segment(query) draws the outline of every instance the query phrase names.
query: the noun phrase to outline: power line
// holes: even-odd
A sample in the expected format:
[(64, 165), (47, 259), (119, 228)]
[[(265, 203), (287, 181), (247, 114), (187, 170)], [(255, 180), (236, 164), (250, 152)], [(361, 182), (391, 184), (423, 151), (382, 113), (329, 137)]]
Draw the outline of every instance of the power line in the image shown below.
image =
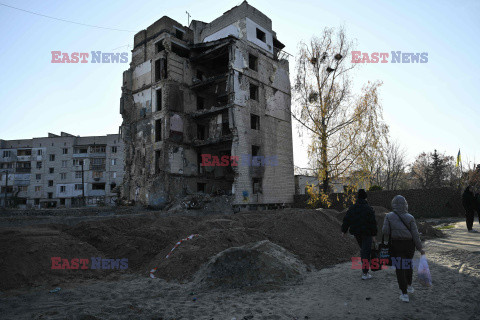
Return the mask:
[(56, 20), (75, 24), (85, 26), (97, 28), (102, 29), (117, 31), (126, 32), (137, 32), (135, 31), (119, 29), (112, 28), (99, 26), (86, 24), (68, 20), (63, 19), (49, 16), (38, 13), (23, 9), (0, 3), (0, 5), (11, 8), (17, 10), (32, 14), (48, 18)]

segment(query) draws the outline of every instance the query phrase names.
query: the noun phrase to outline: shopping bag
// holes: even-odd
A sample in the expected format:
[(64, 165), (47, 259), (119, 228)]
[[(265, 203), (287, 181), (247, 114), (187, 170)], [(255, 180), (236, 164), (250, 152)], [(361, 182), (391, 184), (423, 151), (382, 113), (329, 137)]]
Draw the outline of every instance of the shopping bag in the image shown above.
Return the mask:
[(373, 271), (377, 271), (381, 270), (380, 259), (380, 252), (377, 247), (376, 245), (371, 249), (370, 260), (370, 270)]
[(422, 286), (426, 286), (428, 287), (432, 285), (431, 275), (430, 272), (426, 257), (425, 255), (421, 255), (419, 262), (418, 269), (418, 277), (417, 275), (418, 280)]

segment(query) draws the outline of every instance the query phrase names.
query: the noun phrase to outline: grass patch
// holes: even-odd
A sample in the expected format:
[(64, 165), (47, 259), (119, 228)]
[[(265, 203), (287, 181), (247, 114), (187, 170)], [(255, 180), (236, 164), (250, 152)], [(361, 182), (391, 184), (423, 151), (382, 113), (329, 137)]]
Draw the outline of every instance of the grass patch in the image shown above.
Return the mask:
[(451, 229), (455, 228), (455, 225), (443, 225), (445, 226), (434, 227), (437, 229), (442, 230)]

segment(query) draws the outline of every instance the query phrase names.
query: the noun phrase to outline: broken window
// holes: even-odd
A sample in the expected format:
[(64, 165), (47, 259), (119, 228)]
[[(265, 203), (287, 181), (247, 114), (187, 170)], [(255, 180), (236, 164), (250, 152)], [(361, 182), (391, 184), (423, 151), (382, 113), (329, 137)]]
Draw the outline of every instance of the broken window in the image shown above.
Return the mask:
[(251, 54), (249, 54), (249, 68), (255, 71), (257, 71), (257, 67), (258, 59), (257, 57)]
[(52, 199), (53, 197), (53, 193), (49, 192), (48, 194), (47, 192), (48, 199)]
[(197, 183), (197, 192), (200, 192), (205, 193), (206, 187), (206, 183)]
[(204, 75), (203, 71), (199, 70), (197, 70), (197, 76), (196, 76), (198, 80), (203, 81)]
[(165, 50), (165, 46), (163, 44), (163, 40), (161, 40), (155, 44), (156, 48), (156, 51), (157, 53), (162, 51)]
[(162, 110), (162, 89), (158, 89), (157, 91), (156, 89), (156, 111), (158, 111)]
[(159, 81), (167, 78), (167, 68), (166, 59), (164, 58), (162, 58), (155, 61), (155, 81)]
[(48, 182), (48, 186), (51, 187), (53, 187), (53, 180), (49, 180)]
[(199, 96), (197, 96), (197, 110), (205, 109), (204, 108), (204, 98)]
[(178, 45), (174, 43), (172, 43), (171, 46), (172, 52), (176, 54), (181, 57), (188, 58), (189, 56), (189, 49), (185, 48), (182, 46)]
[(251, 84), (250, 85), (250, 98), (251, 100), (255, 100), (258, 101), (258, 93), (259, 87), (255, 85)]
[(162, 119), (157, 119), (159, 120), (155, 120), (155, 142), (161, 141), (162, 139), (162, 133), (161, 135), (162, 127)]
[(260, 117), (256, 115), (252, 114), (251, 115), (251, 129), (258, 130), (260, 129)]
[(155, 153), (155, 172), (156, 174), (160, 173), (161, 157), (161, 150), (156, 150)]
[(222, 119), (222, 135), (227, 135), (231, 133), (230, 127), (229, 126), (228, 117), (224, 116)]
[(49, 168), (49, 173), (52, 174), (54, 173), (54, 168)]
[(183, 40), (184, 34), (184, 32), (178, 29), (175, 29), (175, 34), (176, 38), (181, 39), (179, 40)]
[(197, 124), (197, 139), (201, 140), (205, 140), (208, 135), (207, 132), (207, 126), (203, 125)]
[(114, 182), (110, 184), (110, 189), (112, 193), (113, 191), (116, 187), (116, 183)]
[(261, 30), (257, 28), (256, 29), (256, 35), (257, 39), (259, 39), (261, 41), (266, 43), (266, 33)]
[(252, 157), (259, 156), (260, 154), (260, 147), (255, 145), (252, 145)]
[(93, 183), (92, 186), (92, 190), (105, 190), (105, 183)]
[(253, 194), (263, 193), (262, 192), (262, 183), (261, 179), (257, 178), (254, 178), (253, 181)]
[[(65, 205), (65, 198), (61, 198), (60, 201), (60, 205)], [(65, 192), (64, 190), (63, 192)]]

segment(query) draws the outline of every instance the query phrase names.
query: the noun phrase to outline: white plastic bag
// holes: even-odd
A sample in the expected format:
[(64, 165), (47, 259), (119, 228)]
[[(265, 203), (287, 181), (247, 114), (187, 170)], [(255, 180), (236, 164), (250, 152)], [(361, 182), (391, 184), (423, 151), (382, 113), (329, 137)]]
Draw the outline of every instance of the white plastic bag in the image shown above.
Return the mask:
[(430, 272), (426, 257), (425, 255), (421, 255), (419, 262), (418, 269), (418, 280), (422, 286), (426, 286), (428, 287), (432, 285), (431, 275)]

